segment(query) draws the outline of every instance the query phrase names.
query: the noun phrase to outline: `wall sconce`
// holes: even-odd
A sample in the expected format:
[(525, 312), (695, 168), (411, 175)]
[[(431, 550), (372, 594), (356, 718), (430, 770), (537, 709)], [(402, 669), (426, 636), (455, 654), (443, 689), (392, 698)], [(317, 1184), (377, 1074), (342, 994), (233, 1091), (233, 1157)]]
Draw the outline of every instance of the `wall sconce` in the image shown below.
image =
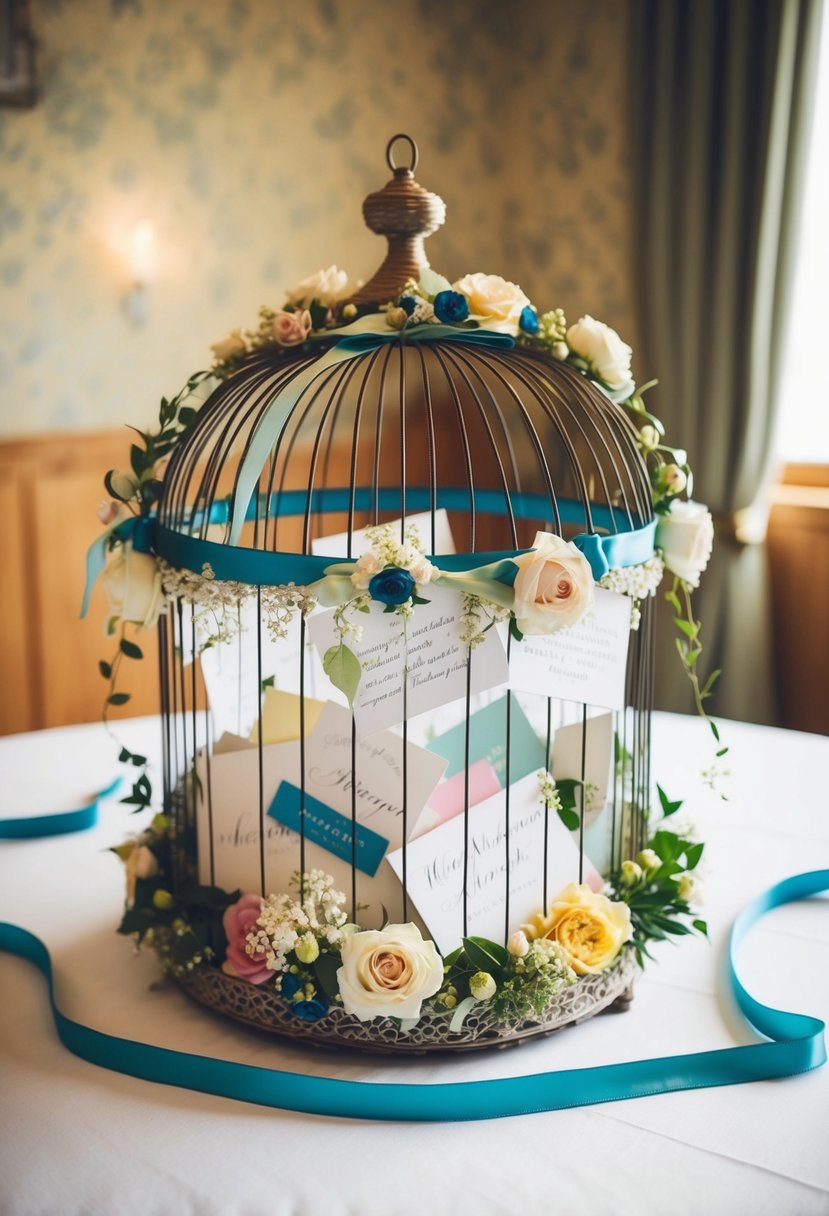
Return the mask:
[(156, 236), (154, 227), (149, 221), (143, 220), (134, 227), (130, 236), (127, 257), (131, 284), (124, 299), (124, 311), (132, 324), (139, 327), (145, 324), (149, 315), (149, 288), (156, 276)]

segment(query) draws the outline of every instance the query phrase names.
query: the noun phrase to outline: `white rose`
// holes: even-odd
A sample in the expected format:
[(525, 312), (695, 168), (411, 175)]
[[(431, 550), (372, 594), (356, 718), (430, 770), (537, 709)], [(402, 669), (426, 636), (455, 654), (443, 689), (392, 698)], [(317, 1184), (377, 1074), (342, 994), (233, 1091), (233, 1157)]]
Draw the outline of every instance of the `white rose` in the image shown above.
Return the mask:
[(147, 629), (154, 627), (165, 606), (161, 575), (156, 559), (152, 555), (135, 551), (131, 543), (127, 542), (120, 545), (108, 562), (103, 574), (103, 581), (110, 608), (110, 615)]
[(698, 587), (701, 573), (706, 569), (713, 548), (714, 528), (712, 517), (705, 504), (675, 499), (671, 501), (669, 513), (660, 516), (656, 531), (655, 546), (662, 551), (666, 568), (693, 588)]
[(217, 361), (221, 362), (244, 354), (247, 348), (245, 340), (239, 328), (233, 330), (223, 339), (213, 344), (211, 348)]
[(287, 301), (299, 309), (308, 308), (315, 299), (326, 307), (331, 308), (345, 294), (348, 282), (347, 274), (333, 265), (325, 269), (321, 270), (303, 280), (287, 293)]
[(454, 284), (452, 289), (465, 295), (469, 301), (470, 312), (479, 318), (483, 318), (487, 329), (516, 336), (519, 331), (519, 323), (522, 311), (530, 302), (519, 286), (498, 276), (476, 273), (465, 276)]
[(592, 607), (594, 596), (594, 580), (589, 562), (574, 545), (553, 534), (541, 532), (536, 535), (532, 551), (512, 559), (520, 569), (515, 581), (513, 611), (518, 629), (524, 634), (535, 635), (549, 634), (579, 622)]
[(524, 958), (529, 951), (529, 942), (525, 934), (521, 929), (513, 933), (509, 938), (507, 944), (507, 950), (513, 957), (520, 958)]
[(417, 926), (410, 924), (388, 925), (383, 929), (362, 931), (346, 938), (342, 946), (342, 964), (337, 973), (339, 989), (346, 1012), (365, 1022), (379, 1016), (392, 1016), (406, 1019), (419, 1018), (423, 1000), (435, 994), (443, 983), (443, 963), (433, 942), (424, 940)]
[(632, 392), (631, 366), (632, 350), (613, 329), (587, 315), (582, 318), (567, 330), (567, 342), (571, 351), (584, 360), (599, 379), (611, 389), (619, 390), (631, 385)]

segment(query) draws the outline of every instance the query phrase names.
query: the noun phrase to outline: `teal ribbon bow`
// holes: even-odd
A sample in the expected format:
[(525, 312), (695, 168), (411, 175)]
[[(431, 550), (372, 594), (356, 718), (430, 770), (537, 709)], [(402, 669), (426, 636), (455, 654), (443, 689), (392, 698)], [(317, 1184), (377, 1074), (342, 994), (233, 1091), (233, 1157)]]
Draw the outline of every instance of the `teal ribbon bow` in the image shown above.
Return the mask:
[(506, 349), (514, 347), (515, 341), (510, 335), (481, 329), (466, 329), (436, 324), (424, 324), (401, 331), (391, 330), (378, 332), (366, 331), (358, 320), (354, 326), (338, 331), (339, 339), (320, 358), (297, 374), (284, 389), (280, 390), (261, 416), (239, 469), (231, 509), (230, 545), (237, 545), (255, 487), (272, 449), (282, 432), (299, 398), (309, 386), (343, 361), (368, 354), (392, 343), (404, 344), (443, 341)]

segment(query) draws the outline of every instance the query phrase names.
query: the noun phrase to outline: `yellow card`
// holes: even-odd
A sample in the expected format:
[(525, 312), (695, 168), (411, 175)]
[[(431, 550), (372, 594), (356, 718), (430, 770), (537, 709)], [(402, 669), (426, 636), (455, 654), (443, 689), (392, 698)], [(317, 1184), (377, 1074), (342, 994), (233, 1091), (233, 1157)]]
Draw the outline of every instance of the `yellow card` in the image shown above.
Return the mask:
[[(262, 711), (262, 722), (263, 744), (267, 745), (291, 741), (300, 738), (300, 714), (301, 698), (297, 694), (268, 687), (265, 691), (265, 696)], [(306, 735), (314, 728), (325, 703), (305, 696), (304, 725)], [(252, 742), (258, 742), (258, 722), (254, 722), (250, 736)]]

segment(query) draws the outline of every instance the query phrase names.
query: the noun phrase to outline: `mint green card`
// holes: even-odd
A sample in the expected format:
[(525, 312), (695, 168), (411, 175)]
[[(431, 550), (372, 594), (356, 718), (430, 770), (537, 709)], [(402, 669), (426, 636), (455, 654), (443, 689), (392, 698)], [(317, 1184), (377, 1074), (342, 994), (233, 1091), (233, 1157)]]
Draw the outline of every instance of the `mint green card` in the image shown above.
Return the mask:
[[(471, 715), (469, 719), (469, 765), (485, 759), (493, 767), (503, 788), (506, 781), (507, 755), (507, 694)], [(529, 722), (517, 699), (513, 695), (510, 716), (510, 755), (509, 778), (511, 784), (530, 774), (546, 767), (545, 749)], [(466, 723), (462, 722), (428, 743), (428, 749), (450, 761), (444, 777), (450, 777), (465, 768)]]

